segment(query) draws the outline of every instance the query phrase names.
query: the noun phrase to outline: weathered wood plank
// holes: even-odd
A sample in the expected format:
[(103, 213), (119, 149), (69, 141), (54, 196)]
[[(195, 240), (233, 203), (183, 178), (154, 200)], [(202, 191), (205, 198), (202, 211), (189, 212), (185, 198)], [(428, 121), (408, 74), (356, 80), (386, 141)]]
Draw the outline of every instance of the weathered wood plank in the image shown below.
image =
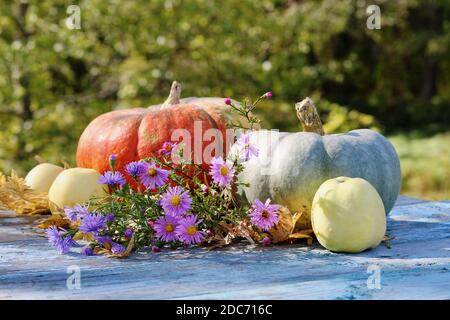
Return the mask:
[[(102, 256), (94, 257), (83, 257), (75, 251), (65, 256), (57, 255), (35, 231), (28, 222), (36, 218), (13, 217), (0, 219), (0, 299), (30, 299), (212, 299), (433, 299), (450, 299), (450, 202), (430, 202), (405, 200), (397, 204), (388, 220), (388, 231), (394, 237), (391, 250), (383, 245), (373, 250), (358, 254), (335, 254), (322, 249), (318, 244), (308, 247), (300, 244), (263, 247), (240, 244), (223, 250), (210, 252), (203, 248), (171, 251), (155, 254), (145, 250), (136, 253), (127, 260), (110, 259)], [(81, 274), (81, 290), (69, 290), (66, 285), (68, 266), (80, 266)], [(381, 289), (369, 289), (367, 283), (369, 275), (368, 267), (379, 268), (381, 276)]]
[(424, 200), (411, 197), (403, 196), (399, 196), (395, 204), (396, 208), (397, 207), (405, 205), (417, 204), (419, 203), (428, 202)]

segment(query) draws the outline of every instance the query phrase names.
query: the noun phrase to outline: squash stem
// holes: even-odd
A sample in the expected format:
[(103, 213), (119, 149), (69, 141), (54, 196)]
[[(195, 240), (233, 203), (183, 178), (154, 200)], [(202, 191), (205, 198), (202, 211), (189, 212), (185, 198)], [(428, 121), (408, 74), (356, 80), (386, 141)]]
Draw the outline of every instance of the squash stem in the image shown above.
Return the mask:
[(35, 161), (36, 161), (40, 164), (47, 162), (45, 159), (38, 155), (35, 155), (34, 157)]
[(173, 105), (176, 105), (180, 103), (181, 91), (181, 84), (176, 81), (172, 81), (174, 82), (172, 83), (169, 95), (165, 102), (161, 105), (161, 109), (164, 109)]
[(325, 134), (321, 120), (316, 107), (313, 101), (308, 97), (307, 97), (301, 101), (295, 104), (295, 108), (297, 112), (297, 116), (302, 126), (304, 132), (313, 132), (318, 134), (322, 136)]

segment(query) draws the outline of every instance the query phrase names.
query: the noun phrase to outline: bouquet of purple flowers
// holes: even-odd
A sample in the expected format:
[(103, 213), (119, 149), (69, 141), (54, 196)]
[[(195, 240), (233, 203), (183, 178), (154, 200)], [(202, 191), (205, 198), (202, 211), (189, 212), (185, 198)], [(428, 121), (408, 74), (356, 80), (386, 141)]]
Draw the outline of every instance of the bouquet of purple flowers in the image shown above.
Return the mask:
[[(253, 204), (241, 203), (236, 193), (237, 188), (248, 184), (239, 180), (239, 174), (243, 169), (243, 162), (258, 156), (258, 149), (250, 143), (248, 134), (244, 133), (237, 139), (238, 153), (230, 154), (227, 158), (217, 157), (212, 159), (208, 169), (188, 161), (179, 162), (172, 159), (183, 157), (183, 145), (170, 142), (165, 142), (157, 156), (129, 163), (125, 167), (125, 172), (115, 171), (116, 155), (109, 155), (110, 171), (104, 172), (98, 182), (107, 186), (110, 194), (103, 198), (91, 199), (88, 205), (79, 205), (64, 208), (65, 217), (68, 221), (69, 228), (53, 226), (47, 229), (48, 241), (62, 254), (69, 252), (72, 246), (78, 246), (77, 241), (87, 242), (80, 252), (87, 255), (103, 253), (119, 257), (127, 257), (133, 250), (147, 247), (158, 253), (161, 249), (197, 245), (221, 246), (231, 243), (233, 239), (243, 237), (252, 242), (260, 242), (266, 245), (271, 243), (269, 230), (278, 223), (280, 216), (280, 207), (267, 199), (263, 202), (257, 199)], [(224, 101), (252, 123), (257, 122), (250, 112), (261, 98), (266, 98), (272, 95), (265, 94), (252, 104), (233, 105), (230, 99)]]

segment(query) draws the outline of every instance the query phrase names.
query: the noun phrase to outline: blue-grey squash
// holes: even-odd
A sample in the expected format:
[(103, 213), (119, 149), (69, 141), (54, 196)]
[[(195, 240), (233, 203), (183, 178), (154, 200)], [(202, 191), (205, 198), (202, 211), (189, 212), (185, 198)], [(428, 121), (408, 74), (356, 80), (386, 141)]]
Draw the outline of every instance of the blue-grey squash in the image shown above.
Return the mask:
[[(307, 98), (296, 105), (297, 114), (303, 127), (304, 132), (291, 133), (265, 130), (254, 131), (250, 133), (250, 142), (259, 148), (259, 156), (251, 159), (244, 163), (244, 169), (240, 176), (241, 181), (249, 182), (251, 186), (240, 189), (239, 193), (251, 203), (257, 198), (264, 200), (269, 197), (276, 203), (286, 206), (292, 213), (301, 212), (302, 216), (297, 223), (297, 227), (304, 228), (310, 228), (310, 211), (313, 198), (320, 185), (326, 180), (340, 176), (355, 177), (363, 178), (372, 184), (381, 197), (386, 213), (392, 209), (399, 194), (401, 183), (401, 176), (399, 159), (393, 146), (387, 139), (377, 132), (367, 129), (354, 130), (347, 133), (325, 135), (315, 106), (311, 99)], [(234, 145), (231, 152), (235, 152), (238, 146)]]

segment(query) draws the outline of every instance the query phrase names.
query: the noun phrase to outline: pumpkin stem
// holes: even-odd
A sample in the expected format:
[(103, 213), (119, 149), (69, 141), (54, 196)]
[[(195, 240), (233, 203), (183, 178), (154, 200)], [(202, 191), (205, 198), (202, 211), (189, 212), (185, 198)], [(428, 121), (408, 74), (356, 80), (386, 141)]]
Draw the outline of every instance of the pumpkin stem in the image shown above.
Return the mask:
[(301, 123), (304, 132), (313, 132), (318, 134), (322, 136), (325, 135), (324, 129), (314, 102), (308, 97), (307, 97), (301, 101), (295, 104), (295, 108), (297, 112), (297, 116)]
[(180, 103), (181, 91), (181, 84), (176, 81), (172, 81), (174, 82), (172, 83), (169, 95), (165, 102), (161, 105), (161, 109), (163, 109)]

